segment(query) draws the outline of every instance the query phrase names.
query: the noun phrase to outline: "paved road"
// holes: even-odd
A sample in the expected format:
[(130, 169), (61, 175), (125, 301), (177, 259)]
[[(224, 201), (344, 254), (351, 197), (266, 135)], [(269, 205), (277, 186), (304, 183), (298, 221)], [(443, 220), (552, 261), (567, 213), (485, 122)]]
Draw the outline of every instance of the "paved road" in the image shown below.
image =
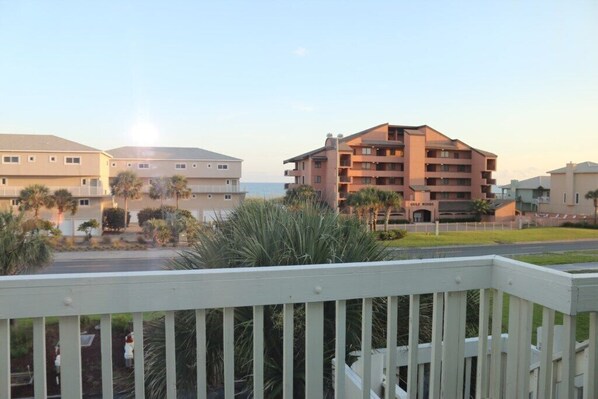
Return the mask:
[(598, 249), (598, 240), (578, 240), (580, 241), (558, 242), (547, 242), (512, 244), (503, 244), (476, 246), (464, 246), (421, 248), (411, 248), (407, 249), (393, 248), (388, 250), (393, 252), (398, 259), (414, 259), (437, 258), (491, 255), (510, 255), (568, 251)]
[[(177, 255), (177, 251), (170, 249), (155, 249), (144, 251), (116, 251), (94, 252), (60, 253), (56, 254), (54, 263), (39, 272), (46, 274), (73, 273), (104, 272), (151, 271), (163, 269), (171, 259)], [(475, 246), (420, 248), (405, 249), (395, 248), (389, 249), (397, 259), (418, 259), (490, 255), (508, 255), (562, 251), (598, 249), (598, 240), (544, 243), (510, 244)]]

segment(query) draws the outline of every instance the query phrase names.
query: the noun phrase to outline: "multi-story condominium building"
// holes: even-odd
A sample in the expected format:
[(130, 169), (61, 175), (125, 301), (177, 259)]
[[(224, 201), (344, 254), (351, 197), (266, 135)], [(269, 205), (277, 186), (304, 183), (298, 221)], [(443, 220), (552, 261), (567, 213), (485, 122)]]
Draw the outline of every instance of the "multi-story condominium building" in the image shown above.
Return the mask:
[(332, 207), (342, 209), (348, 194), (369, 186), (397, 192), (404, 197), (405, 219), (416, 222), (437, 220), (441, 218), (453, 218), (471, 210), (471, 200), (493, 198), (490, 186), (496, 183), (491, 172), (496, 170), (496, 155), (470, 146), (457, 139), (452, 139), (428, 126), (407, 126), (383, 124), (346, 137), (328, 135), (325, 146), (283, 161), (294, 164), (294, 169), (285, 171), (285, 176), (294, 177), (294, 182), (286, 185), (289, 189), (303, 184), (312, 186), (324, 201)]
[(538, 210), (539, 204), (548, 203), (550, 198), (550, 176), (537, 176), (532, 178), (520, 181), (518, 180), (511, 180), (511, 184), (500, 186), (503, 199), (511, 199), (516, 201), (517, 210), (521, 212), (537, 212)]
[[(80, 223), (93, 218), (101, 221), (103, 208), (112, 206), (111, 192), (109, 184), (109, 164), (111, 156), (103, 151), (55, 136), (50, 135), (0, 134), (0, 151), (2, 159), (0, 167), (0, 208), (17, 208), (20, 191), (29, 185), (40, 184), (47, 186), (52, 194), (59, 189), (66, 189), (78, 200), (78, 211), (74, 216), (67, 214), (63, 215), (64, 220), (60, 221), (60, 228), (64, 234), (70, 234)], [(39, 216), (59, 223), (57, 210), (41, 208)]]
[[(143, 147), (121, 147), (106, 152), (55, 136), (47, 135), (0, 134), (0, 209), (18, 209), (18, 200), (21, 190), (29, 185), (38, 184), (47, 186), (52, 194), (59, 189), (66, 189), (78, 200), (78, 209), (75, 215), (64, 214), (59, 222), (57, 209), (40, 209), (40, 217), (59, 224), (63, 234), (84, 234), (76, 231), (80, 224), (90, 219), (101, 220), (104, 208), (123, 205), (123, 199), (112, 196), (110, 180), (123, 170), (132, 170), (144, 181), (143, 194), (139, 200), (130, 200), (128, 206), (131, 213), (131, 221), (135, 222), (139, 210), (146, 207), (158, 207), (161, 201), (149, 199), (149, 186), (152, 179), (177, 175), (185, 176), (192, 193), (188, 199), (180, 199), (179, 208), (189, 210), (199, 221), (210, 221), (219, 215), (225, 216), (244, 199), (245, 193), (240, 190), (241, 166), (242, 160), (197, 148)], [(175, 205), (175, 199), (166, 199), (163, 205)]]
[[(109, 174), (112, 180), (120, 171), (129, 170), (135, 172), (143, 181), (142, 195), (140, 199), (129, 201), (128, 206), (131, 213), (131, 222), (137, 222), (137, 212), (143, 208), (160, 206), (158, 201), (149, 198), (149, 188), (152, 180), (161, 177), (169, 177), (176, 175), (184, 176), (191, 191), (190, 198), (179, 200), (179, 208), (189, 210), (198, 220), (208, 222), (220, 215), (224, 216), (241, 203), (245, 196), (245, 192), (241, 191), (240, 184), (242, 160), (198, 148), (154, 147), (133, 147), (127, 146), (106, 151), (113, 157), (110, 162)], [(171, 198), (164, 201), (164, 205), (175, 205), (175, 200)], [(123, 206), (123, 199), (118, 197), (114, 199), (119, 206)]]
[(558, 215), (561, 217), (585, 216), (586, 217), (593, 216), (595, 211), (592, 200), (585, 198), (586, 193), (598, 189), (598, 163), (586, 161), (578, 164), (572, 163), (567, 163), (565, 167), (549, 171), (551, 192), (549, 203), (540, 204), (539, 212)]

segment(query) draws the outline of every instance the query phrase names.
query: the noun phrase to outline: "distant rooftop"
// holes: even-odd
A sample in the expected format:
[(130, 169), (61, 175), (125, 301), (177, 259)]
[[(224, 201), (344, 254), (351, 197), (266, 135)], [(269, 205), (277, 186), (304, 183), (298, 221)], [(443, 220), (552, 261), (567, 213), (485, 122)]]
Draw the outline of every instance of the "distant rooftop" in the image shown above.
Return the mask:
[[(519, 181), (515, 184), (515, 188), (522, 189), (536, 189), (540, 187), (546, 189), (550, 189), (550, 176), (537, 176), (535, 177)], [(510, 189), (514, 187), (510, 184), (500, 186), (500, 188), (505, 189)]]
[(52, 135), (18, 134), (0, 134), (0, 151), (32, 151), (55, 152), (102, 152), (101, 150)]
[[(573, 168), (574, 173), (598, 173), (598, 163), (587, 161), (575, 164)], [(556, 174), (566, 173), (567, 168), (566, 166), (561, 168), (550, 171), (547, 173)]]
[(149, 159), (158, 160), (200, 160), (223, 161), (242, 161), (240, 159), (198, 148), (184, 147), (146, 147), (126, 146), (105, 151), (115, 158), (132, 159), (141, 159), (145, 160)]

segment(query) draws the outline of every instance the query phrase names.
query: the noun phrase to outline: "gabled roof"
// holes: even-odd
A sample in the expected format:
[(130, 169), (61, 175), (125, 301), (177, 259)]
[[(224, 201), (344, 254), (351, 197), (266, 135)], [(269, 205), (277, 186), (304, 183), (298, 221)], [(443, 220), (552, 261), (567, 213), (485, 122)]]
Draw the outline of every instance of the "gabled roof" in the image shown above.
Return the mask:
[(80, 144), (76, 142), (65, 139), (52, 135), (20, 134), (0, 134), (0, 151), (29, 151), (52, 152), (102, 152), (101, 150)]
[(487, 157), (497, 158), (496, 157), (498, 156), (495, 154), (490, 152), (475, 148), (471, 147), (471, 149)]
[(327, 147), (321, 147), (316, 149), (300, 155), (294, 157), (283, 161), (283, 164), (304, 160), (317, 153), (324, 151)]
[[(586, 161), (574, 165), (573, 169), (574, 173), (598, 173), (598, 163), (590, 162), (591, 161)], [(568, 167), (564, 167), (557, 169), (548, 172), (546, 173), (555, 174), (566, 173)]]
[(127, 146), (105, 151), (115, 158), (127, 159), (154, 160), (200, 160), (223, 161), (241, 161), (240, 159), (221, 154), (198, 148), (186, 147), (146, 147)]
[[(519, 189), (537, 189), (541, 187), (545, 189), (550, 189), (550, 176), (537, 176), (532, 178), (531, 178), (520, 181), (517, 182), (514, 188)], [(505, 189), (509, 189), (513, 188), (511, 184), (500, 186), (500, 188)]]

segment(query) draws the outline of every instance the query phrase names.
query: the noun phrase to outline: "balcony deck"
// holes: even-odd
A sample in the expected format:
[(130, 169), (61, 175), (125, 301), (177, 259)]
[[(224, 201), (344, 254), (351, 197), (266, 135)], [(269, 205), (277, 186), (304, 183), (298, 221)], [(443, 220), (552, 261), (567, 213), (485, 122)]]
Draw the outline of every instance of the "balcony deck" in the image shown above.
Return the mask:
[[(264, 306), (279, 304), (284, 306), (282, 342), (285, 356), (283, 371), (285, 376), (293, 376), (293, 319), (293, 304), (305, 304), (306, 338), (306, 399), (323, 398), (324, 302), (336, 303), (336, 359), (345, 359), (346, 319), (347, 300), (362, 300), (361, 379), (357, 381), (348, 366), (334, 368), (334, 389), (337, 398), (378, 398), (373, 392), (379, 371), (386, 387), (384, 398), (418, 398), (425, 386), (430, 398), (456, 398), (471, 394), (483, 398), (542, 398), (549, 397), (572, 398), (583, 390), (583, 398), (598, 398), (598, 274), (568, 274), (495, 256), (367, 263), (178, 271), (55, 275), (0, 276), (0, 398), (10, 398), (10, 319), (33, 318), (35, 398), (45, 398), (46, 384), (45, 317), (59, 317), (62, 365), (62, 398), (80, 398), (82, 394), (80, 316), (101, 315), (101, 331), (111, 331), (111, 314), (132, 313), (136, 342), (143, 342), (143, 316), (145, 312), (165, 312), (167, 399), (176, 397), (175, 311), (195, 310), (197, 325), (198, 398), (206, 398), (206, 376), (205, 309), (223, 309), (224, 377), (226, 398), (233, 399), (235, 382), (233, 322), (236, 307), (252, 306), (254, 310), (253, 386), (255, 398), (263, 398), (264, 354)], [(409, 356), (401, 358), (399, 349), (386, 351), (381, 371), (372, 360), (372, 298), (385, 298), (388, 304), (387, 338), (391, 348), (397, 337), (399, 296), (408, 296), (409, 310)], [(466, 302), (468, 290), (480, 291), (480, 304), (478, 317), (479, 339), (473, 350), (466, 338)], [(420, 299), (429, 293), (433, 295), (432, 339), (424, 354), (418, 344), (420, 325)], [(110, 334), (102, 334), (102, 386), (104, 398), (113, 398), (112, 352)], [(543, 306), (542, 350), (534, 354), (539, 360), (532, 366), (531, 332), (533, 304)], [(135, 398), (144, 398), (144, 347), (137, 343), (135, 350)], [(577, 314), (589, 312), (589, 342), (576, 347), (575, 336)], [(563, 314), (562, 352), (553, 354), (555, 311)], [(508, 341), (504, 349), (500, 322), (490, 325), (490, 320), (503, 320), (503, 295), (509, 296)], [(397, 367), (407, 367), (407, 380), (401, 389), (397, 384)], [(293, 398), (293, 380), (286, 377), (282, 391), (285, 398)], [(465, 377), (469, 371), (477, 376), (475, 386)], [(420, 370), (423, 361), (427, 363), (427, 379)], [(472, 349), (478, 361), (472, 363)]]

